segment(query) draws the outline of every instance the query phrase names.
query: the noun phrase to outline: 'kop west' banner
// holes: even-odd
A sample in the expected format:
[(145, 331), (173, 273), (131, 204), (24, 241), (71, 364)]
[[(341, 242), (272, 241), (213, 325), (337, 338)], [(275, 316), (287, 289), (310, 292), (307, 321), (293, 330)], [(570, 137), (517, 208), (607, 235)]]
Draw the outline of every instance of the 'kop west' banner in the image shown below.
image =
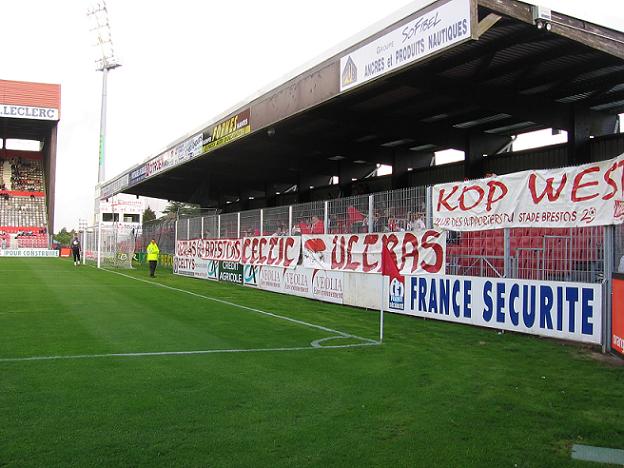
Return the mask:
[(206, 260), (228, 261), (233, 262), (240, 262), (241, 258), (241, 239), (195, 239), (191, 240), (178, 240), (176, 243), (176, 256), (183, 257), (195, 257)]
[(399, 270), (403, 275), (444, 273), (446, 249), (446, 232), (438, 230), (424, 230), (426, 231), (378, 234), (310, 235), (303, 236), (303, 265), (308, 268), (368, 273), (381, 273), (382, 265), (382, 246), (386, 244)]
[(263, 266), (264, 265), (295, 269), (299, 261), (301, 249), (301, 237), (273, 237), (247, 237), (242, 240), (241, 263), (245, 265)]
[(612, 160), (559, 169), (525, 171), (507, 175), (456, 183), (439, 184), (433, 187), (433, 223), (437, 227), (461, 231), (465, 230), (492, 229), (511, 227), (580, 227), (619, 224), (624, 221), (624, 154)]

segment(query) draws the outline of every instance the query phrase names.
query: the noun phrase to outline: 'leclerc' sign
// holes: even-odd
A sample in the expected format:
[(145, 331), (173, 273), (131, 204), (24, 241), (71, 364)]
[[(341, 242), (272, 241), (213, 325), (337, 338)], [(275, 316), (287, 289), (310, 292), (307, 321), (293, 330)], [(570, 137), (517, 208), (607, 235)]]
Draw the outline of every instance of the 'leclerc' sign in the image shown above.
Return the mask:
[(9, 118), (29, 119), (38, 120), (59, 120), (59, 109), (42, 107), (33, 107), (16, 105), (0, 104), (0, 117)]

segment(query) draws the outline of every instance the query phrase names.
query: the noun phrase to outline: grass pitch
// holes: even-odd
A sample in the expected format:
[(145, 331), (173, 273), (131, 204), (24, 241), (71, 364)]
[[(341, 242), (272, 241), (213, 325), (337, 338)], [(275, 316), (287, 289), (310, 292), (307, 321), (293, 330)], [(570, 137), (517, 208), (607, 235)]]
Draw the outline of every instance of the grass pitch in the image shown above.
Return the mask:
[(70, 261), (58, 259), (2, 259), (0, 265), (0, 466), (334, 466), (589, 466), (600, 465), (570, 460), (570, 445), (576, 443), (624, 449), (624, 368), (595, 361), (585, 349), (542, 339), (386, 314), (385, 344), (376, 347), (378, 313), (333, 305), (240, 287), (174, 276), (160, 268), (155, 279), (148, 279), (146, 270), (123, 271), (125, 276), (88, 267), (75, 268)]

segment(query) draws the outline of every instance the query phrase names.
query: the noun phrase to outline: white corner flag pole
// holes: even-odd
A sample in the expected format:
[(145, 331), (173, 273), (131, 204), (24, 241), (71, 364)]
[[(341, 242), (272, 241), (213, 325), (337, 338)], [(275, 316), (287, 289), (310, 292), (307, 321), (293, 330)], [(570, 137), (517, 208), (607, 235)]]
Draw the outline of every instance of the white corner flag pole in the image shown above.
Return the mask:
[(98, 228), (97, 233), (98, 231), (97, 244), (97, 269), (101, 268), (101, 233), (102, 235), (101, 228), (101, 219), (99, 223), (98, 221)]
[(381, 279), (381, 283), (380, 318), (379, 342), (381, 344), (383, 341), (384, 319), (384, 302), (385, 294), (384, 296), (385, 282), (385, 277), (383, 273), (383, 267), (382, 270)]

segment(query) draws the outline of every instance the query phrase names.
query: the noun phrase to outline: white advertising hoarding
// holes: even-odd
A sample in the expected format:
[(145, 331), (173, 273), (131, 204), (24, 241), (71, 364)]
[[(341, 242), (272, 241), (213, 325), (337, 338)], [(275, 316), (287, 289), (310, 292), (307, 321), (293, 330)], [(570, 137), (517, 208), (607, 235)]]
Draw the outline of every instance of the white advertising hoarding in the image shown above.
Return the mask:
[(470, 0), (453, 0), (443, 3), (439, 2), (437, 6), (375, 40), (349, 53), (340, 59), (340, 92), (344, 91), (386, 74), (471, 38), (471, 15)]
[(24, 249), (0, 249), (0, 257), (59, 257), (59, 250), (39, 249), (32, 249), (26, 248)]
[(538, 281), (495, 278), (435, 275), (405, 276), (403, 284), (389, 285), (385, 299), (385, 310), (421, 317), (569, 340), (597, 344), (601, 342), (602, 320), (602, 286), (598, 284)]

